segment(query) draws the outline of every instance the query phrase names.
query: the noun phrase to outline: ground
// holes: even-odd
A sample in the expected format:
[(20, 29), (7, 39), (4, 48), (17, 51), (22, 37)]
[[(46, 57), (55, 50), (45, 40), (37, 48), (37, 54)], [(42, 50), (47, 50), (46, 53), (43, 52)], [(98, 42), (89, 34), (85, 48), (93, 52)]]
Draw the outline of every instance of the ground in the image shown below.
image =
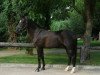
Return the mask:
[[(30, 64), (18, 64), (8, 63), (10, 64), (6, 63), (0, 63), (0, 75), (71, 75), (70, 72), (71, 71), (65, 72), (64, 70), (66, 67), (66, 65), (62, 65), (58, 64), (59, 65), (53, 65), (47, 64), (46, 66), (46, 70), (45, 71), (35, 72), (35, 70), (37, 66), (38, 65)], [(92, 66), (84, 65), (86, 66), (80, 65), (78, 65), (77, 68), (76, 73), (72, 74), (75, 75), (100, 75), (100, 66)], [(4, 50), (2, 51), (0, 51), (0, 57), (14, 55), (20, 54), (24, 54), (26, 52), (22, 50), (23, 51), (17, 50), (5, 50), (7, 51)]]
[(77, 67), (79, 69), (75, 72), (77, 73), (71, 74), (70, 73), (70, 71), (66, 72), (65, 73), (64, 68), (67, 66), (63, 65), (46, 65), (46, 70), (38, 72), (35, 71), (37, 65), (29, 64), (25, 65), (27, 64), (0, 64), (0, 75), (96, 75), (100, 75), (100, 67), (96, 66), (95, 67), (93, 66), (83, 66), (79, 67), (81, 66)]
[(23, 51), (11, 49), (4, 49), (6, 50), (1, 50), (0, 53), (0, 57), (9, 56), (13, 55), (24, 54), (26, 52), (22, 50)]

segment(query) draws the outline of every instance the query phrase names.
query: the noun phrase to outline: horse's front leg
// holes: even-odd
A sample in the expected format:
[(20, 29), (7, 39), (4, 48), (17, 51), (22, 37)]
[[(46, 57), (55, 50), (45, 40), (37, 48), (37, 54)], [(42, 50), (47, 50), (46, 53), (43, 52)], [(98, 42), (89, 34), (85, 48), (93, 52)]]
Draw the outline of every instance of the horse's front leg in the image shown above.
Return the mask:
[(44, 56), (44, 52), (42, 47), (41, 50), (41, 55), (42, 63), (43, 65), (41, 69), (44, 70), (45, 70), (45, 65)]
[(39, 48), (37, 48), (37, 52), (38, 58), (38, 66), (36, 70), (35, 71), (39, 72), (41, 67), (41, 50), (40, 52)]

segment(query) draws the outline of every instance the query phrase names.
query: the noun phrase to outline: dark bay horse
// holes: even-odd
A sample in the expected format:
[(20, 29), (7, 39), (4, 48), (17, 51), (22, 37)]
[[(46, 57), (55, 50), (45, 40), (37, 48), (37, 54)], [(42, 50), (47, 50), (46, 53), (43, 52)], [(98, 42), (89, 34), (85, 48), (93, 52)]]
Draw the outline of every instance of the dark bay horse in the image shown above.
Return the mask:
[[(30, 37), (33, 41), (35, 48), (36, 46), (38, 57), (38, 66), (36, 70), (39, 71), (41, 70), (39, 69), (45, 70), (45, 67), (44, 54), (43, 48), (57, 48), (61, 47), (65, 48), (66, 51), (68, 56), (68, 65), (66, 69), (65, 67), (65, 71), (69, 70), (70, 66), (69, 66), (72, 62), (73, 67), (71, 73), (73, 73), (75, 69), (76, 62), (77, 48), (77, 40), (76, 35), (72, 32), (67, 30), (63, 30), (56, 32), (54, 32), (46, 30), (39, 28), (37, 24), (33, 21), (30, 19), (29, 19), (25, 16), (23, 16), (19, 22), (19, 23), (16, 28), (16, 33), (20, 33), (20, 31), (26, 29)], [(41, 67), (41, 63), (43, 64), (42, 69)]]

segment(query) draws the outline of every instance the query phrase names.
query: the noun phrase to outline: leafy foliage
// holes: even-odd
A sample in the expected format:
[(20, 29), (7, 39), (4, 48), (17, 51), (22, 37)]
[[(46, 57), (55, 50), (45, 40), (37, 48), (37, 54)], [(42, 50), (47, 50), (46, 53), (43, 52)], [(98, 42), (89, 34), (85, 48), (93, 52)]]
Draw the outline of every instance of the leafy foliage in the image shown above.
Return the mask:
[[(40, 27), (45, 29), (49, 27), (53, 31), (57, 31), (65, 29), (69, 29), (74, 31), (78, 34), (83, 34), (85, 29), (84, 23), (83, 20), (82, 15), (81, 16), (78, 12), (77, 14), (77, 10), (74, 10), (72, 6), (75, 5), (79, 11), (81, 11), (82, 14), (84, 11), (83, 8), (84, 10), (84, 3), (83, 1), (85, 0), (0, 0), (0, 32), (1, 38), (0, 36), (1, 40), (0, 41), (7, 41), (7, 38), (5, 38), (9, 35), (7, 31), (8, 29), (8, 21), (10, 16), (14, 21), (13, 20), (14, 24), (14, 26), (15, 28), (17, 24), (20, 19), (20, 15), (26, 14), (27, 12), (27, 16), (32, 19), (37, 23), (38, 23)], [(98, 14), (99, 16), (99, 10), (98, 10), (100, 7), (99, 2), (96, 3), (96, 5), (95, 9), (96, 8), (94, 20), (93, 33), (98, 33), (100, 28), (99, 18)], [(21, 35), (23, 35), (22, 38), (25, 37), (26, 32), (23, 32), (25, 33)]]
[(57, 31), (66, 29), (70, 29), (70, 25), (68, 20), (63, 20), (65, 21), (61, 20), (59, 21), (52, 21), (51, 28), (52, 31)]
[(7, 18), (4, 14), (6, 13), (1, 13), (0, 16), (0, 41), (6, 41), (8, 38), (7, 39), (8, 35), (6, 31), (7, 31), (7, 26), (6, 19), (7, 21), (6, 17)]
[(74, 32), (78, 33), (76, 34), (82, 34), (80, 35), (84, 34), (85, 29), (85, 25), (83, 19), (81, 15), (77, 15), (79, 14), (75, 11), (71, 12), (70, 13), (70, 26)]
[(94, 22), (93, 25), (94, 23), (93, 29), (93, 33), (94, 35), (98, 35), (100, 31), (100, 17), (99, 19), (100, 15), (100, 2), (97, 2), (95, 8), (94, 18)]

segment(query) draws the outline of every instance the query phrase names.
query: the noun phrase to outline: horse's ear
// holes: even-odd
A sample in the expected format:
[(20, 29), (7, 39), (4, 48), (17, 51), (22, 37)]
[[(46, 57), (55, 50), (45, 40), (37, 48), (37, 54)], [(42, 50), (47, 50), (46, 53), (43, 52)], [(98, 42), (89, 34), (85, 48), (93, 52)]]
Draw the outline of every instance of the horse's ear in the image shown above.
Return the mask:
[(20, 14), (20, 18), (26, 18), (28, 15), (28, 13), (23, 13), (25, 14)]
[(27, 20), (28, 18), (28, 16), (23, 17)]
[(19, 18), (23, 18), (26, 17), (22, 14), (18, 15), (21, 17)]

